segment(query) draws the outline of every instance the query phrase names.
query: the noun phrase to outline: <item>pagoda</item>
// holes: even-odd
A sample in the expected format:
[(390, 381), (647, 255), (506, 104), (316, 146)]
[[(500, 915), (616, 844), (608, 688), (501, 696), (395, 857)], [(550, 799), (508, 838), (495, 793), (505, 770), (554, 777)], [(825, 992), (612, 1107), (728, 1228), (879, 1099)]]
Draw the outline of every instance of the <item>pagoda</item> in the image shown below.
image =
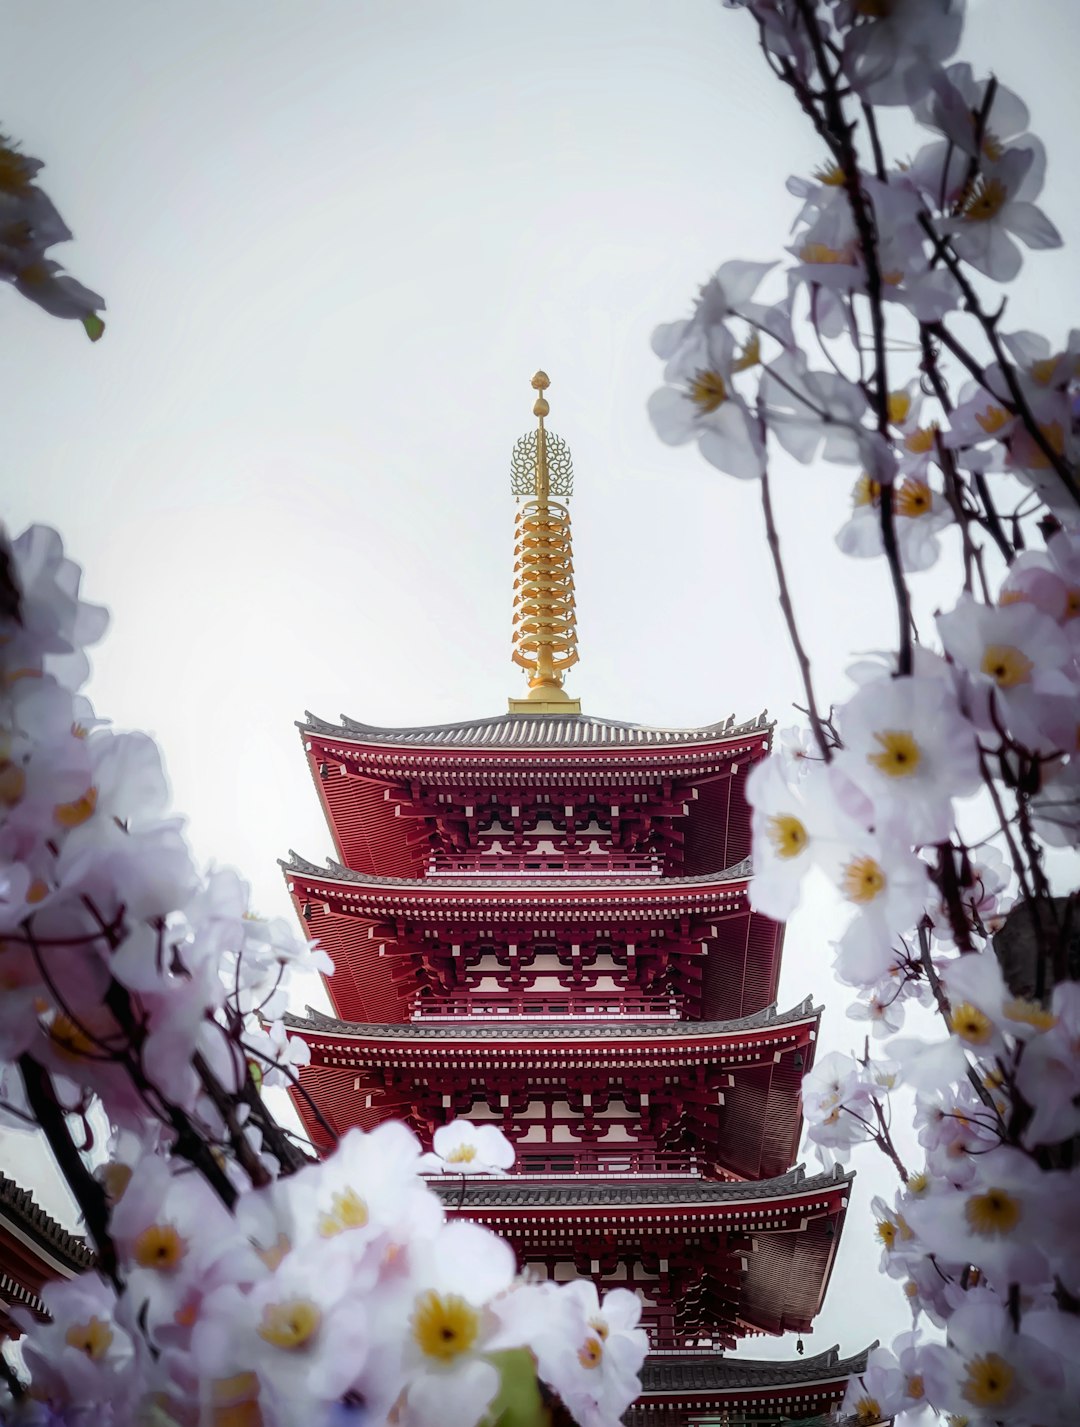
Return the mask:
[(536, 427), (518, 441), (510, 463), (516, 515), (513, 660), (528, 673), (528, 692), (498, 716), (434, 727), (388, 728), (308, 717), (298, 727), (337, 854), (322, 867), (291, 853), (283, 872), (303, 926), (335, 960), (327, 988), (335, 1014), (287, 1018), (312, 1051), (293, 1100), (314, 1145), (324, 1153), (346, 1129), (401, 1117), (428, 1144), (436, 1128), (458, 1117), (496, 1124), (516, 1144), (516, 1167), (506, 1179), (454, 1181), (444, 1193), (448, 1214), (480, 1221), (511, 1242), (525, 1272), (558, 1280), (582, 1276), (638, 1292), (651, 1347), (635, 1424), (806, 1422), (833, 1406), (866, 1356), (841, 1362), (835, 1350), (786, 1364), (728, 1356), (746, 1335), (809, 1331), (823, 1300), (846, 1212), (850, 1176), (793, 1169), (800, 1133), (799, 1081), (813, 1057), (820, 1012), (808, 1001), (781, 1013), (775, 1007), (784, 929), (751, 908), (747, 774), (770, 750), (771, 728), (764, 716), (673, 731), (585, 715), (564, 688), (565, 672), (578, 661), (569, 511), (574, 471), (567, 445), (546, 427), (548, 377), (534, 376)]

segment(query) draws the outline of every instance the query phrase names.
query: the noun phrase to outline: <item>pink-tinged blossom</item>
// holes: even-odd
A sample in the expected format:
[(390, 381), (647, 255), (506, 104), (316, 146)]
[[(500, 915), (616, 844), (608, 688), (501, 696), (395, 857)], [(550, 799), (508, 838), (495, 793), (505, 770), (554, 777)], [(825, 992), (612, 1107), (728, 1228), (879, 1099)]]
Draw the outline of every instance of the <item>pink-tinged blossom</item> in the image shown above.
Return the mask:
[[(894, 522), (902, 569), (906, 572), (919, 572), (929, 569), (937, 562), (940, 552), (939, 532), (953, 522), (953, 515), (943, 495), (921, 477), (908, 476), (894, 489), (893, 502)], [(881, 509), (881, 485), (865, 472), (860, 475), (852, 490), (852, 514), (836, 536), (837, 547), (845, 554), (859, 558), (873, 558), (884, 554)]]
[[(616, 1427), (638, 1393), (638, 1377), (649, 1345), (645, 1331), (640, 1326), (641, 1300), (628, 1289), (617, 1288), (607, 1291), (602, 1302), (591, 1280), (578, 1279), (554, 1289), (556, 1314), (548, 1312), (546, 1329), (531, 1340), (538, 1358), (540, 1377), (552, 1387), (582, 1427)], [(551, 1296), (554, 1285), (539, 1285), (539, 1294)]]
[(135, 1344), (130, 1334), (116, 1319), (116, 1294), (95, 1272), (87, 1272), (71, 1280), (47, 1283), (40, 1294), (50, 1318), (44, 1323), (37, 1322), (28, 1311), (16, 1309), (14, 1315), (27, 1336), (23, 1341), (23, 1354), (38, 1400), (59, 1414), (59, 1421), (67, 1420), (67, 1409), (79, 1409), (96, 1402), (109, 1403), (121, 1414), (133, 1410), (137, 1387)]
[(857, 385), (835, 372), (810, 370), (803, 357), (783, 354), (773, 360), (761, 378), (760, 401), (767, 426), (783, 448), (798, 461), (806, 464), (819, 457), (827, 461), (853, 465), (861, 463), (865, 443), (871, 434), (862, 424), (868, 410), (866, 398)]
[[(664, 371), (666, 385), (654, 392), (649, 401), (649, 413), (659, 438), (672, 446), (697, 439), (703, 457), (719, 469), (740, 479), (757, 479), (763, 471), (764, 448), (753, 417), (743, 397), (734, 388), (735, 367), (741, 360), (734, 338), (725, 326), (715, 325), (702, 331), (694, 330), (670, 357)], [(668, 329), (660, 329), (661, 349), (666, 350), (670, 336)]]
[(938, 616), (938, 628), (947, 653), (968, 678), (971, 716), (985, 739), (995, 747), (1003, 730), (1031, 751), (1053, 752), (1071, 747), (1070, 733), (1075, 737), (1075, 700), (1080, 692), (1069, 674), (1073, 662), (1070, 644), (1055, 621), (1036, 607), (1023, 601), (997, 607), (981, 605), (965, 594), (951, 612)]
[(846, 1163), (852, 1146), (869, 1138), (875, 1126), (873, 1105), (875, 1089), (864, 1069), (854, 1057), (836, 1051), (817, 1058), (813, 1067), (803, 1079), (801, 1091), (803, 1112), (808, 1137), (826, 1168), (837, 1162)]
[(928, 1251), (952, 1262), (976, 1264), (992, 1284), (1006, 1291), (1010, 1283), (1038, 1284), (1046, 1280), (1049, 1270), (1047, 1231), (1048, 1215), (1055, 1198), (1065, 1190), (1065, 1175), (1044, 1170), (1023, 1152), (1001, 1145), (977, 1157), (973, 1178), (963, 1186), (906, 1203), (905, 1218)]
[(866, 5), (853, 0), (841, 0), (835, 11), (836, 22), (843, 33), (843, 69), (854, 90), (866, 103), (878, 105), (909, 105), (925, 96), (942, 62), (956, 50), (963, 24), (963, 0), (890, 0), (886, 5)]
[(973, 1427), (989, 1427), (1000, 1422), (1021, 1427), (1036, 1421), (1049, 1427), (1066, 1427), (1067, 1420), (1054, 1405), (1065, 1406), (1059, 1394), (1064, 1384), (1064, 1366), (1058, 1354), (1027, 1332), (1017, 1332), (1004, 1305), (991, 1294), (977, 1290), (951, 1314), (948, 1323), (948, 1345), (926, 1344), (919, 1356), (928, 1398), (937, 1409), (950, 1412)]
[(1010, 281), (1020, 270), (1022, 259), (1016, 238), (1033, 250), (1059, 247), (1062, 241), (1059, 231), (1032, 201), (1042, 190), (1046, 157), (1039, 141), (1029, 138), (1024, 146), (1008, 149), (994, 165), (988, 166), (960, 202), (958, 214), (939, 222), (940, 231), (949, 236), (957, 255), (981, 273), (997, 281)]
[(1032, 1037), (1025, 1046), (1017, 1070), (1017, 1089), (1034, 1111), (1023, 1133), (1023, 1142), (1030, 1147), (1056, 1144), (1080, 1134), (1080, 982), (1065, 981), (1054, 987), (1049, 1014), (1040, 1033)]

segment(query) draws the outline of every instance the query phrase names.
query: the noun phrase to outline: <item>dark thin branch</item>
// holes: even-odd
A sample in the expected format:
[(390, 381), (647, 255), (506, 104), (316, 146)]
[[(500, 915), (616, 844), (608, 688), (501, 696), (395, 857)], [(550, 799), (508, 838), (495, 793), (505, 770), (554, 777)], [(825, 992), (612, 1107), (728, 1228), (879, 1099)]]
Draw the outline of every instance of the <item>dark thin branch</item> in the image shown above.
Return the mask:
[(104, 1188), (87, 1169), (68, 1131), (65, 1113), (57, 1098), (48, 1072), (30, 1054), (24, 1053), (18, 1061), (28, 1103), (44, 1133), (59, 1167), (79, 1206), (97, 1254), (97, 1266), (119, 1293), (122, 1289), (117, 1253), (109, 1232), (109, 1206)]
[(818, 747), (825, 762), (831, 762), (832, 752), (818, 709), (813, 687), (810, 662), (799, 634), (782, 560), (779, 539), (771, 500), (768, 470), (763, 468), (761, 479), (762, 505), (765, 520), (767, 540), (778, 584), (779, 600), (799, 667), (807, 702), (808, 716)]

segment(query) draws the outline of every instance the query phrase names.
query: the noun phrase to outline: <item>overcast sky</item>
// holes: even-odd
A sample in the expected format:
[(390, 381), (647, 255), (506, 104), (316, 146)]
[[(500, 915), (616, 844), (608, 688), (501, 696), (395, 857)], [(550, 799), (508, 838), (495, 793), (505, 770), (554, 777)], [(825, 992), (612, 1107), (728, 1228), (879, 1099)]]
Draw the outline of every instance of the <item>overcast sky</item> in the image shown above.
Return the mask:
[[(763, 67), (748, 19), (709, 0), (550, 0), (543, 6), (492, 0), (189, 0), (185, 4), (8, 0), (1, 65), (4, 126), (48, 166), (43, 182), (78, 238), (64, 256), (76, 276), (108, 297), (108, 332), (98, 345), (3, 293), (4, 515), (15, 532), (34, 519), (56, 525), (115, 622), (95, 658), (91, 694), (101, 714), (158, 735), (197, 854), (241, 867), (263, 914), (289, 910), (276, 861), (291, 846), (318, 860), (331, 850), (292, 722), (306, 709), (383, 724), (432, 723), (499, 713), (524, 684), (509, 661), (513, 503), (509, 493), (509, 450), (532, 422), (529, 378), (539, 365), (552, 376), (550, 425), (570, 442), (578, 477), (573, 513), (582, 662), (571, 683), (588, 713), (675, 727), (768, 711), (784, 725), (799, 694), (762, 535), (757, 489), (721, 477), (691, 452), (659, 445), (644, 408), (660, 374), (647, 340), (655, 324), (684, 315), (696, 288), (723, 259), (778, 257), (796, 208), (783, 183), (823, 159), (796, 105)], [(1060, 340), (1077, 319), (1080, 170), (1075, 160), (1080, 9), (1054, 0), (983, 0), (972, 12), (961, 55), (1025, 96), (1052, 160), (1042, 204), (1066, 237), (1066, 251), (1036, 256), (1013, 287), (1009, 319)], [(787, 560), (826, 699), (843, 695), (848, 650), (883, 647), (892, 637), (883, 568), (842, 560), (830, 543), (847, 510), (849, 478), (833, 469), (780, 473), (777, 497)], [(908, 1325), (898, 1287), (878, 1278), (868, 1199), (892, 1183), (866, 1155), (829, 1297), (807, 1351), (839, 1341), (846, 1353)], [(812, 909), (789, 927), (781, 1003), (825, 999), (824, 1047), (856, 1044)], [(0, 1140), (3, 1166), (71, 1221), (25, 1138)], [(918, 578), (923, 611), (952, 596), (935, 572)], [(790, 1343), (754, 1340), (754, 1356), (790, 1351)]]

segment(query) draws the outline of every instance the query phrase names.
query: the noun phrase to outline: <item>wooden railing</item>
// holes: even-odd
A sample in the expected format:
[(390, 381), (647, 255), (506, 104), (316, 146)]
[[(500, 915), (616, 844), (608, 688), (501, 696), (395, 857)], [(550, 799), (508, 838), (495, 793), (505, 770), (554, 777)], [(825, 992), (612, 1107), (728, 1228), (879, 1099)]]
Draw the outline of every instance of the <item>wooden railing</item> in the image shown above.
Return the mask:
[(501, 852), (497, 855), (476, 854), (456, 856), (442, 854), (430, 860), (427, 871), (432, 875), (448, 875), (477, 876), (530, 873), (559, 875), (629, 873), (656, 876), (663, 872), (664, 859), (656, 854), (634, 855), (621, 855), (604, 851), (597, 853), (558, 853), (554, 855), (528, 851), (515, 852)]
[(586, 1149), (559, 1151), (553, 1148), (535, 1149), (520, 1145), (512, 1174), (533, 1178), (616, 1177), (701, 1178), (705, 1168), (704, 1162), (693, 1152), (668, 1154), (646, 1149)]
[(682, 999), (674, 996), (640, 997), (613, 994), (602, 998), (598, 996), (542, 993), (527, 993), (511, 996), (497, 992), (471, 992), (444, 999), (417, 999), (413, 1004), (410, 1018), (414, 1021), (455, 1021), (466, 1018), (521, 1020), (592, 1019), (678, 1019), (682, 1013)]

